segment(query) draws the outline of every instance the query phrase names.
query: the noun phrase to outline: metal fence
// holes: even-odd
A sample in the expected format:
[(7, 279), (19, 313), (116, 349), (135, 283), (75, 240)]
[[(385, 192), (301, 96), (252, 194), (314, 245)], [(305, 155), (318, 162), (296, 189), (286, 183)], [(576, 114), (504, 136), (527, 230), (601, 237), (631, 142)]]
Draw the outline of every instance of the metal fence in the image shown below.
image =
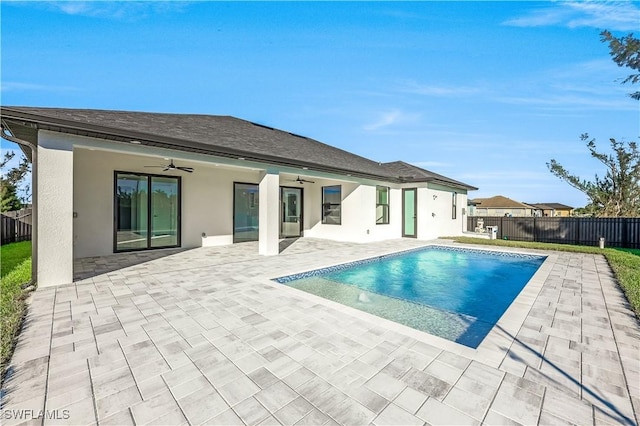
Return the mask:
[(605, 245), (609, 247), (631, 248), (640, 249), (640, 218), (602, 218), (580, 217), (503, 217), (469, 216), (467, 220), (468, 231), (473, 231), (478, 225), (478, 220), (482, 221), (484, 227), (491, 226), (498, 226), (497, 238), (510, 240), (582, 245), (589, 246), (598, 246), (600, 237), (605, 238)]
[(3, 245), (15, 242), (31, 240), (32, 238), (32, 207), (15, 211), (1, 213), (1, 217), (0, 226), (2, 234), (1, 235), (1, 245)]

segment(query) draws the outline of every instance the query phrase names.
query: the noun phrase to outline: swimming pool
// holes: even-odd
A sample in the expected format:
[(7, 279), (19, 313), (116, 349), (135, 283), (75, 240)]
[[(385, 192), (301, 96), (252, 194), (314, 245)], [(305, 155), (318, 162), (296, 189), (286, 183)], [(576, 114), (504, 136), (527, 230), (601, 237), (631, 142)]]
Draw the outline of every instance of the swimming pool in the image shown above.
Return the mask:
[(422, 248), (278, 278), (275, 281), (316, 295), (474, 348), (478, 346), (545, 260), (544, 256), (431, 246)]

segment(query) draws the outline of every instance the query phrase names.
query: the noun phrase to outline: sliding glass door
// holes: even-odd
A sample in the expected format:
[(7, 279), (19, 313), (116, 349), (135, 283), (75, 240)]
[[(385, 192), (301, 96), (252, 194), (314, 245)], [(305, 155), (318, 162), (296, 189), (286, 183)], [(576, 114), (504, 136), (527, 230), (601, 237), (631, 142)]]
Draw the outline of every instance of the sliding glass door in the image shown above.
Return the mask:
[(239, 242), (258, 241), (259, 198), (258, 193), (259, 186), (257, 184), (241, 183), (234, 183), (234, 204), (233, 243)]
[(180, 177), (161, 176), (124, 172), (115, 172), (114, 231), (114, 251), (118, 252), (159, 248), (180, 247), (180, 194), (181, 184)]

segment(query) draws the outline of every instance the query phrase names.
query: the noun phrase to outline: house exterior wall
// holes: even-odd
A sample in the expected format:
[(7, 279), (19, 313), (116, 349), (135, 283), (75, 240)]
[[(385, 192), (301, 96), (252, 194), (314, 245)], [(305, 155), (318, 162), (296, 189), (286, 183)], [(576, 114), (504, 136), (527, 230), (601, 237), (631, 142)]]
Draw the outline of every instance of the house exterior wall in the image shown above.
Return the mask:
[[(259, 253), (267, 255), (278, 254), (279, 212), (281, 208), (279, 197), (281, 186), (299, 187), (303, 189), (303, 236), (362, 243), (402, 237), (402, 187), (417, 187), (418, 218), (417, 238), (425, 240), (448, 235), (461, 235), (467, 222), (461, 212), (466, 205), (466, 192), (457, 193), (457, 219), (451, 217), (451, 195), (454, 189), (421, 183), (402, 185), (371, 181), (357, 181), (347, 176), (307, 175), (313, 182), (300, 185), (291, 178), (297, 171), (269, 168), (265, 165), (228, 160), (137, 146), (47, 131), (39, 131), (38, 177), (36, 190), (38, 215), (38, 281), (42, 286), (69, 283), (73, 278), (73, 259), (114, 254), (114, 189), (115, 171), (181, 177), (181, 248), (233, 244), (233, 204), (234, 182), (257, 184), (260, 189), (260, 226)], [(341, 225), (322, 224), (322, 186), (340, 185), (342, 190)], [(376, 224), (376, 184), (389, 187), (389, 224)], [(144, 166), (165, 164), (170, 156), (180, 165), (195, 167), (195, 173), (172, 172)]]
[[(308, 191), (311, 199), (319, 202), (305, 203), (305, 208), (310, 204), (307, 216), (309, 220), (305, 222), (305, 229), (304, 236), (330, 239), (338, 241), (363, 242), (377, 241), (399, 237), (401, 230), (401, 189), (391, 187), (389, 196), (390, 200), (389, 208), (390, 213), (389, 224), (376, 224), (376, 185), (341, 182), (322, 179), (318, 179), (313, 187), (309, 187)], [(341, 185), (342, 192), (341, 225), (327, 224), (322, 224), (322, 208), (321, 204), (322, 192), (322, 186)]]
[(564, 209), (544, 209), (541, 215), (547, 217), (570, 217), (571, 215), (572, 210)]
[[(463, 219), (462, 208), (466, 208), (467, 200), (466, 194), (457, 192), (452, 189), (446, 189), (438, 187), (434, 188), (419, 188), (417, 197), (418, 207), (418, 233), (417, 238), (423, 240), (429, 240), (444, 236), (452, 236), (461, 235), (466, 229), (466, 218)], [(453, 219), (452, 198), (452, 192), (456, 192), (456, 219)]]
[(74, 211), (77, 216), (74, 221), (75, 258), (113, 254), (114, 200), (114, 171), (120, 171), (180, 176), (182, 193), (182, 247), (188, 248), (232, 243), (233, 235), (233, 182), (259, 183), (259, 173), (255, 171), (242, 171), (178, 161), (182, 164), (197, 168), (194, 173), (179, 173), (162, 172), (162, 169), (146, 168), (145, 165), (165, 164), (165, 159), (102, 151), (92, 151), (85, 149), (76, 149), (74, 165)]
[(534, 215), (533, 209), (529, 208), (489, 208), (475, 207), (473, 216), (497, 216), (504, 217), (505, 215), (509, 215), (513, 217), (530, 217)]

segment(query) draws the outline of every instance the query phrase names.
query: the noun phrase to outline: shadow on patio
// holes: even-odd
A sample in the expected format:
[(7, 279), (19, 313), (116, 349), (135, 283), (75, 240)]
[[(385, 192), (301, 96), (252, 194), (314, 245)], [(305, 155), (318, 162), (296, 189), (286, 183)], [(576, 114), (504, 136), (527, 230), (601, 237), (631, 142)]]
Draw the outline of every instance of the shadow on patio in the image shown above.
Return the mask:
[(141, 264), (150, 261), (170, 256), (175, 254), (184, 252), (192, 249), (179, 248), (177, 249), (169, 249), (146, 251), (119, 253), (106, 256), (89, 257), (76, 259), (74, 261), (74, 282), (94, 277), (103, 274), (119, 270), (124, 268)]

